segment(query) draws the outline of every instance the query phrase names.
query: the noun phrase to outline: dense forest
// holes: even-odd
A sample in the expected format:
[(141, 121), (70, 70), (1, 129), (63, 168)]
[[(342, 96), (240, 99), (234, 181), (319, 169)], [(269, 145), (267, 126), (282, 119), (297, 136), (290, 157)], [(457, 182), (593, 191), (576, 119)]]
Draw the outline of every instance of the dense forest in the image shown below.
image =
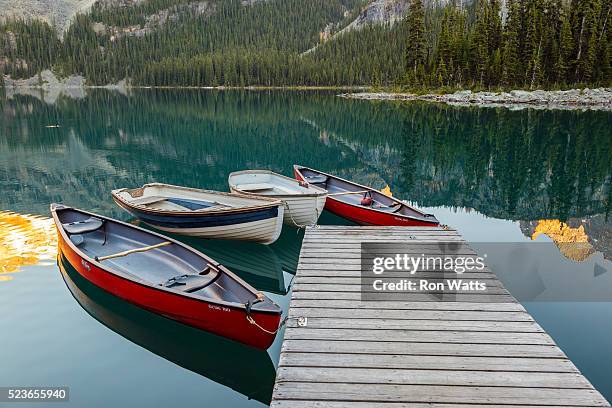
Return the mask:
[(368, 25), (337, 33), (367, 7), (367, 0), (276, 0), (252, 2), (237, 0), (211, 0), (198, 2), (182, 0), (148, 0), (134, 4), (98, 1), (88, 13), (77, 15), (61, 39), (53, 28), (44, 22), (9, 19), (0, 24), (0, 70), (14, 78), (30, 77), (49, 67), (59, 75), (81, 74), (92, 84), (108, 84), (128, 77), (133, 85), (180, 86), (279, 86), (294, 85), (317, 86), (373, 85), (419, 88), (559, 88), (581, 86), (610, 86), (612, 82), (612, 36), (610, 27), (612, 0), (507, 0), (503, 11), (501, 0), (452, 1), (425, 5), (423, 0), (409, 0), (408, 12), (399, 23)]

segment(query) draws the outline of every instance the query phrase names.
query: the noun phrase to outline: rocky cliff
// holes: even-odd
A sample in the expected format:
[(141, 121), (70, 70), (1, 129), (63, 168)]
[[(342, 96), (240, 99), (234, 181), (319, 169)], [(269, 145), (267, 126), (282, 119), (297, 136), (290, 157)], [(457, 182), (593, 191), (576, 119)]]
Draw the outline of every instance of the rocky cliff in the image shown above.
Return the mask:
[[(320, 34), (321, 42), (332, 40), (337, 36), (352, 30), (358, 30), (368, 25), (375, 24), (383, 24), (391, 26), (400, 21), (405, 17), (408, 12), (410, 0), (371, 0), (366, 2), (357, 15), (349, 24), (334, 31), (334, 27), (327, 26)], [(443, 7), (451, 0), (425, 0), (424, 5), (429, 8)], [(462, 0), (458, 2), (458, 7), (464, 7), (473, 0)], [(313, 51), (316, 47), (306, 51), (302, 54), (307, 54)], [(506, 1), (502, 0), (502, 7)]]
[(16, 17), (30, 19), (40, 19), (54, 25), (60, 34), (69, 26), (71, 20), (77, 13), (85, 11), (94, 4), (96, 0), (0, 0), (0, 17)]
[(340, 33), (360, 28), (368, 24), (393, 24), (403, 18), (407, 12), (409, 4), (409, 0), (374, 0), (361, 10), (356, 19), (343, 29)]

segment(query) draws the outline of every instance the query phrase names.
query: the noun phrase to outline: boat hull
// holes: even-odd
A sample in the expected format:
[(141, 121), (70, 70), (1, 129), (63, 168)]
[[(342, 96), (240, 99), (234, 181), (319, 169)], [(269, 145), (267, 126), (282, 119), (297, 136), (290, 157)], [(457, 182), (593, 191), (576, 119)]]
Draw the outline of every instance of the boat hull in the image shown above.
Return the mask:
[(329, 196), (324, 208), (332, 213), (361, 225), (382, 226), (437, 226), (437, 223), (424, 222), (419, 220), (387, 214), (370, 210), (366, 208), (360, 208), (356, 206), (344, 203)]
[(288, 225), (300, 227), (316, 224), (325, 206), (326, 200), (325, 194), (320, 196), (315, 196), (302, 198), (298, 197), (279, 197), (286, 205), (284, 217), (284, 223)]
[[(382, 226), (439, 226), (438, 220), (433, 221), (429, 221), (400, 215), (392, 213), (381, 212), (370, 208), (343, 202), (328, 194), (325, 204), (325, 210), (361, 225)], [(298, 168), (294, 168), (294, 175), (297, 181), (306, 181)]]
[[(128, 279), (106, 270), (101, 264), (80, 254), (69, 241), (66, 235), (58, 227), (58, 253), (84, 278), (98, 287), (122, 299), (152, 312), (194, 327), (261, 349), (267, 349), (274, 340), (275, 334), (266, 333), (249, 322), (244, 309), (222, 305), (199, 298), (190, 297)], [(272, 332), (278, 327), (280, 320), (280, 314), (260, 312), (253, 310), (250, 315), (258, 324)]]
[[(316, 225), (317, 222), (325, 206), (326, 199), (326, 195), (312, 195), (303, 197), (297, 196), (282, 196), (278, 195), (270, 196), (264, 196), (280, 199), (285, 205), (283, 219), (284, 224), (297, 227)], [(233, 188), (231, 188), (231, 191), (243, 194), (250, 194)]]
[(207, 238), (251, 241), (266, 244), (271, 244), (277, 240), (282, 230), (284, 211), (283, 206), (271, 207), (249, 211), (242, 211), (238, 213), (231, 213), (211, 215), (201, 214), (191, 214), (183, 215), (161, 214), (145, 211), (127, 205), (119, 200), (115, 199), (116, 203), (144, 223), (159, 230), (183, 235)]

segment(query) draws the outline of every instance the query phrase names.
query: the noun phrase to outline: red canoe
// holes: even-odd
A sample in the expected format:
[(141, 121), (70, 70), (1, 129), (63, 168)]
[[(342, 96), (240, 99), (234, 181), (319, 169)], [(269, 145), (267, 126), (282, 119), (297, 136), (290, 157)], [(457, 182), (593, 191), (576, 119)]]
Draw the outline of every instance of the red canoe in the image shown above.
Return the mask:
[(434, 215), (424, 213), (395, 198), (388, 196), (377, 190), (316, 170), (294, 164), (295, 179), (326, 189), (329, 193), (326, 202), (325, 209), (339, 216), (363, 225), (398, 226), (438, 226), (439, 222)]
[(177, 241), (156, 233), (119, 221), (57, 204), (51, 204), (51, 211), (58, 231), (59, 253), (87, 280), (118, 297), (148, 310), (191, 326), (262, 349), (268, 348), (272, 344), (279, 326), (282, 311), (276, 304), (224, 267), (205, 255)]

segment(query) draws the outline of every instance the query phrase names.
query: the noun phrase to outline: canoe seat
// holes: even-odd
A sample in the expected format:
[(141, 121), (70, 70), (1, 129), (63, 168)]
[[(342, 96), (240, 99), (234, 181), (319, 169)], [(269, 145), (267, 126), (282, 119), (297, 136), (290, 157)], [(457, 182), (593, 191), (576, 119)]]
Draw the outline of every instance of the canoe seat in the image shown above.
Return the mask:
[(269, 194), (303, 194), (303, 192), (296, 189), (291, 189), (283, 186), (265, 183), (259, 183), (261, 184), (254, 183), (249, 184), (242, 184), (236, 185), (236, 188), (242, 191), (252, 192), (256, 192), (262, 194), (268, 193)]
[(389, 212), (391, 213), (395, 213), (399, 212), (402, 208), (402, 205), (399, 205), (399, 203), (396, 203), (392, 205), (386, 205), (382, 204), (381, 203), (379, 207), (373, 207), (381, 211)]
[(77, 234), (73, 234), (69, 236), (70, 241), (76, 246), (79, 246), (83, 244), (84, 243), (84, 239), (83, 235)]
[(169, 197), (157, 196), (145, 196), (147, 197), (137, 198), (139, 199), (130, 200), (130, 203), (134, 205), (147, 205), (155, 203), (166, 200)]
[(258, 191), (269, 190), (273, 190), (275, 186), (272, 185), (268, 183), (250, 183), (248, 184), (242, 184), (236, 185), (236, 188), (243, 191)]
[(193, 211), (205, 209), (212, 207), (229, 207), (217, 202), (200, 200), (188, 199), (170, 198), (166, 198), (167, 201), (178, 205)]
[(81, 234), (94, 231), (100, 228), (104, 224), (103, 220), (93, 217), (91, 217), (85, 220), (62, 224), (65, 231), (69, 234)]
[(203, 275), (188, 274), (176, 276), (159, 285), (164, 287), (169, 288), (183, 292), (193, 292), (201, 289), (209, 285), (215, 281), (219, 274), (219, 272), (211, 270), (207, 270), (208, 272)]
[(310, 176), (305, 176), (305, 179), (308, 183), (313, 184), (323, 184), (327, 182), (328, 178), (328, 176), (322, 175), (314, 175)]

